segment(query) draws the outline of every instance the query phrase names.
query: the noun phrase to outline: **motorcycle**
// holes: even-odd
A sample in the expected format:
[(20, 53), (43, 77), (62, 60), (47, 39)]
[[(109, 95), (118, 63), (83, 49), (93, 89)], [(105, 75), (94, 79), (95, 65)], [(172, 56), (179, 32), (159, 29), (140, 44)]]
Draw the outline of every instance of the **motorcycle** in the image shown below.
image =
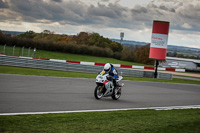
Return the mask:
[(95, 98), (99, 100), (100, 99), (103, 97), (107, 97), (111, 96), (113, 100), (118, 100), (120, 98), (121, 94), (121, 87), (125, 86), (124, 85), (123, 82), (120, 86), (118, 82), (122, 80), (123, 78), (124, 77), (120, 76), (119, 77), (116, 81), (117, 86), (115, 88), (114, 85), (112, 76), (109, 76), (109, 74), (105, 74), (107, 73), (103, 74), (103, 75), (101, 74), (97, 75), (96, 79), (96, 83), (97, 85), (94, 91), (94, 94)]

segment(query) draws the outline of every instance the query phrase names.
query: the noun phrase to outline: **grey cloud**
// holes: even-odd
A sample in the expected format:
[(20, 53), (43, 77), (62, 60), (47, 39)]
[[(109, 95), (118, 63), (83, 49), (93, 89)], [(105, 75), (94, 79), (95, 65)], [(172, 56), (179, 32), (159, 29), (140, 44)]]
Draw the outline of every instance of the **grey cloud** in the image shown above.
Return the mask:
[(181, 24), (186, 23), (187, 23), (194, 26), (195, 25), (199, 27), (200, 29), (199, 21), (200, 23), (200, 3), (198, 3), (194, 5), (192, 4), (188, 4), (184, 6), (177, 9), (177, 15), (180, 19), (181, 20), (180, 22)]
[(177, 11), (173, 8), (170, 8), (170, 11), (175, 13)]
[(137, 5), (134, 9), (130, 10), (134, 13), (147, 13), (147, 11), (148, 11), (146, 7), (141, 6)]
[(174, 8), (166, 7), (165, 5), (161, 5), (160, 4), (159, 9), (172, 12), (175, 12), (175, 9)]
[(51, 1), (58, 2), (62, 2), (62, 0), (53, 0)]
[[(184, 23), (188, 23), (193, 28), (195, 27), (196, 29), (191, 29), (194, 30), (199, 29), (200, 15), (200, 3), (193, 5), (189, 3), (185, 3), (177, 2), (174, 4), (169, 4), (165, 3), (158, 5), (152, 2), (146, 5), (141, 5), (143, 6), (138, 5), (131, 9), (123, 7), (117, 3), (113, 4), (114, 3), (103, 3), (110, 0), (102, 0), (102, 3), (98, 3), (97, 5), (90, 5), (79, 0), (51, 0), (46, 2), (42, 0), (41, 1), (31, 0), (8, 0), (7, 6), (11, 12), (15, 12), (9, 16), (13, 15), (12, 22), (15, 17), (16, 19), (16, 14), (22, 18), (21, 22), (22, 21), (34, 22), (38, 22), (41, 20), (47, 20), (50, 22), (58, 22), (61, 24), (84, 25), (99, 25), (107, 27), (112, 27), (132, 29), (142, 29), (146, 27), (152, 27), (152, 21), (156, 19), (161, 20), (170, 21), (170, 26), (177, 29), (181, 29)], [(4, 15), (7, 21), (9, 18)], [(4, 1), (0, 0), (0, 4)]]
[(100, 0), (103, 2), (109, 2), (109, 0)]
[[(184, 3), (189, 2), (193, 2), (195, 0), (153, 0), (156, 2), (167, 2), (180, 3), (180, 2)], [(200, 1), (200, 0), (196, 0), (196, 1)]]
[[(197, 29), (200, 29), (200, 26), (199, 24), (200, 20), (200, 3), (193, 4), (186, 2), (188, 3), (184, 3), (178, 2), (174, 4), (173, 5), (168, 3), (163, 3), (159, 5), (157, 5), (153, 3), (149, 3), (148, 5), (144, 6), (137, 6), (132, 9), (132, 16), (136, 21), (140, 21), (141, 23), (145, 23), (145, 25), (151, 27), (152, 25), (153, 24), (148, 22), (156, 19), (160, 20), (169, 21), (170, 23), (170, 27), (174, 29), (183, 30), (187, 30), (189, 29), (183, 29), (182, 25), (185, 23), (187, 23), (192, 27), (190, 30), (197, 31)], [(195, 29), (194, 27), (199, 27), (199, 28)]]
[(10, 0), (9, 5), (11, 10), (13, 11), (21, 14), (22, 18), (28, 20), (30, 18), (31, 18), (30, 22), (31, 21), (39, 19), (43, 19), (54, 20), (52, 19), (58, 20), (62, 18), (61, 14), (65, 12), (64, 11), (63, 8), (59, 5), (58, 5), (51, 3), (44, 3), (43, 1), (25, 0), (20, 0), (16, 1), (14, 0)]
[(6, 2), (2, 2), (4, 1), (0, 0), (0, 8), (8, 8), (8, 3)]
[(118, 18), (122, 16), (123, 10), (119, 9), (121, 8), (115, 5), (111, 4), (108, 5), (108, 6), (100, 4), (98, 4), (98, 6), (91, 5), (88, 9), (88, 11), (89, 15), (98, 16), (106, 17), (111, 18)]
[[(13, 0), (9, 0), (10, 11), (11, 10), (12, 11), (20, 14), (22, 19), (28, 21), (36, 21), (39, 19), (46, 19), (51, 21), (64, 22), (74, 24), (81, 24), (104, 23), (105, 19), (108, 18), (111, 22), (113, 18), (114, 19), (117, 19), (124, 16), (123, 12), (126, 12), (126, 9), (121, 7), (118, 5), (110, 4), (106, 5), (102, 4), (99, 3), (99, 4), (95, 6), (93, 5), (88, 5), (78, 0), (72, 0), (64, 1), (61, 2), (60, 0), (53, 0), (49, 2), (30, 0), (17, 0), (19, 1)], [(56, 3), (52, 1), (57, 1)]]

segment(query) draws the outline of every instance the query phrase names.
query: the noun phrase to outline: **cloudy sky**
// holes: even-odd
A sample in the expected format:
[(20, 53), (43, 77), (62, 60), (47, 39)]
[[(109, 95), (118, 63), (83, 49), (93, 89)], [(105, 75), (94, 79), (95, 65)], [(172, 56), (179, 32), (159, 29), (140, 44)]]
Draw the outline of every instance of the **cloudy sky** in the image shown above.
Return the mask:
[(46, 29), (53, 31), (56, 33), (72, 34), (76, 34), (82, 31), (89, 32), (96, 32), (105, 37), (119, 39), (120, 37), (120, 32), (124, 32), (125, 34), (124, 40), (130, 40), (146, 42), (151, 42), (152, 28), (153, 19), (154, 20), (170, 21), (170, 29), (168, 41), (169, 45), (187, 46), (189, 47), (200, 48), (200, 0), (0, 0), (0, 30), (21, 31), (25, 31), (32, 30), (36, 32), (41, 32)]

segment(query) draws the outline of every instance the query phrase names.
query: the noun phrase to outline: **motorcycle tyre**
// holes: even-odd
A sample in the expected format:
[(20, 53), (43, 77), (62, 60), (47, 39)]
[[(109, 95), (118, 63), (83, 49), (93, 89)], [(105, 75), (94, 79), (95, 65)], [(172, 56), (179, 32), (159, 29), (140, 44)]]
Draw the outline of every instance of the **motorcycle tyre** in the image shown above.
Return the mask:
[(94, 91), (94, 95), (97, 100), (101, 99), (103, 96), (103, 91), (100, 97), (98, 97), (98, 92), (100, 87), (103, 87), (101, 86), (96, 86), (95, 90)]
[(119, 89), (117, 93), (120, 93), (118, 95), (120, 96), (116, 97), (115, 91), (116, 89), (115, 87), (113, 93), (112, 98), (114, 100), (118, 100), (120, 98), (121, 94), (121, 88)]

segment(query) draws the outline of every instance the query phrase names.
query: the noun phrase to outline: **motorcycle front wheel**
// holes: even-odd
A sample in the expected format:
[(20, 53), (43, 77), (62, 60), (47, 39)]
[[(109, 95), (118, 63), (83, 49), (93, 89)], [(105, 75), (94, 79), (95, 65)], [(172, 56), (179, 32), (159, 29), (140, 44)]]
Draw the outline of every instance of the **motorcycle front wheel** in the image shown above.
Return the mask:
[(112, 97), (113, 100), (118, 100), (120, 98), (121, 94), (121, 88), (117, 87), (113, 89), (115, 90), (114, 91)]
[(101, 99), (103, 96), (103, 86), (96, 86), (95, 90), (94, 91), (94, 95), (97, 100)]

